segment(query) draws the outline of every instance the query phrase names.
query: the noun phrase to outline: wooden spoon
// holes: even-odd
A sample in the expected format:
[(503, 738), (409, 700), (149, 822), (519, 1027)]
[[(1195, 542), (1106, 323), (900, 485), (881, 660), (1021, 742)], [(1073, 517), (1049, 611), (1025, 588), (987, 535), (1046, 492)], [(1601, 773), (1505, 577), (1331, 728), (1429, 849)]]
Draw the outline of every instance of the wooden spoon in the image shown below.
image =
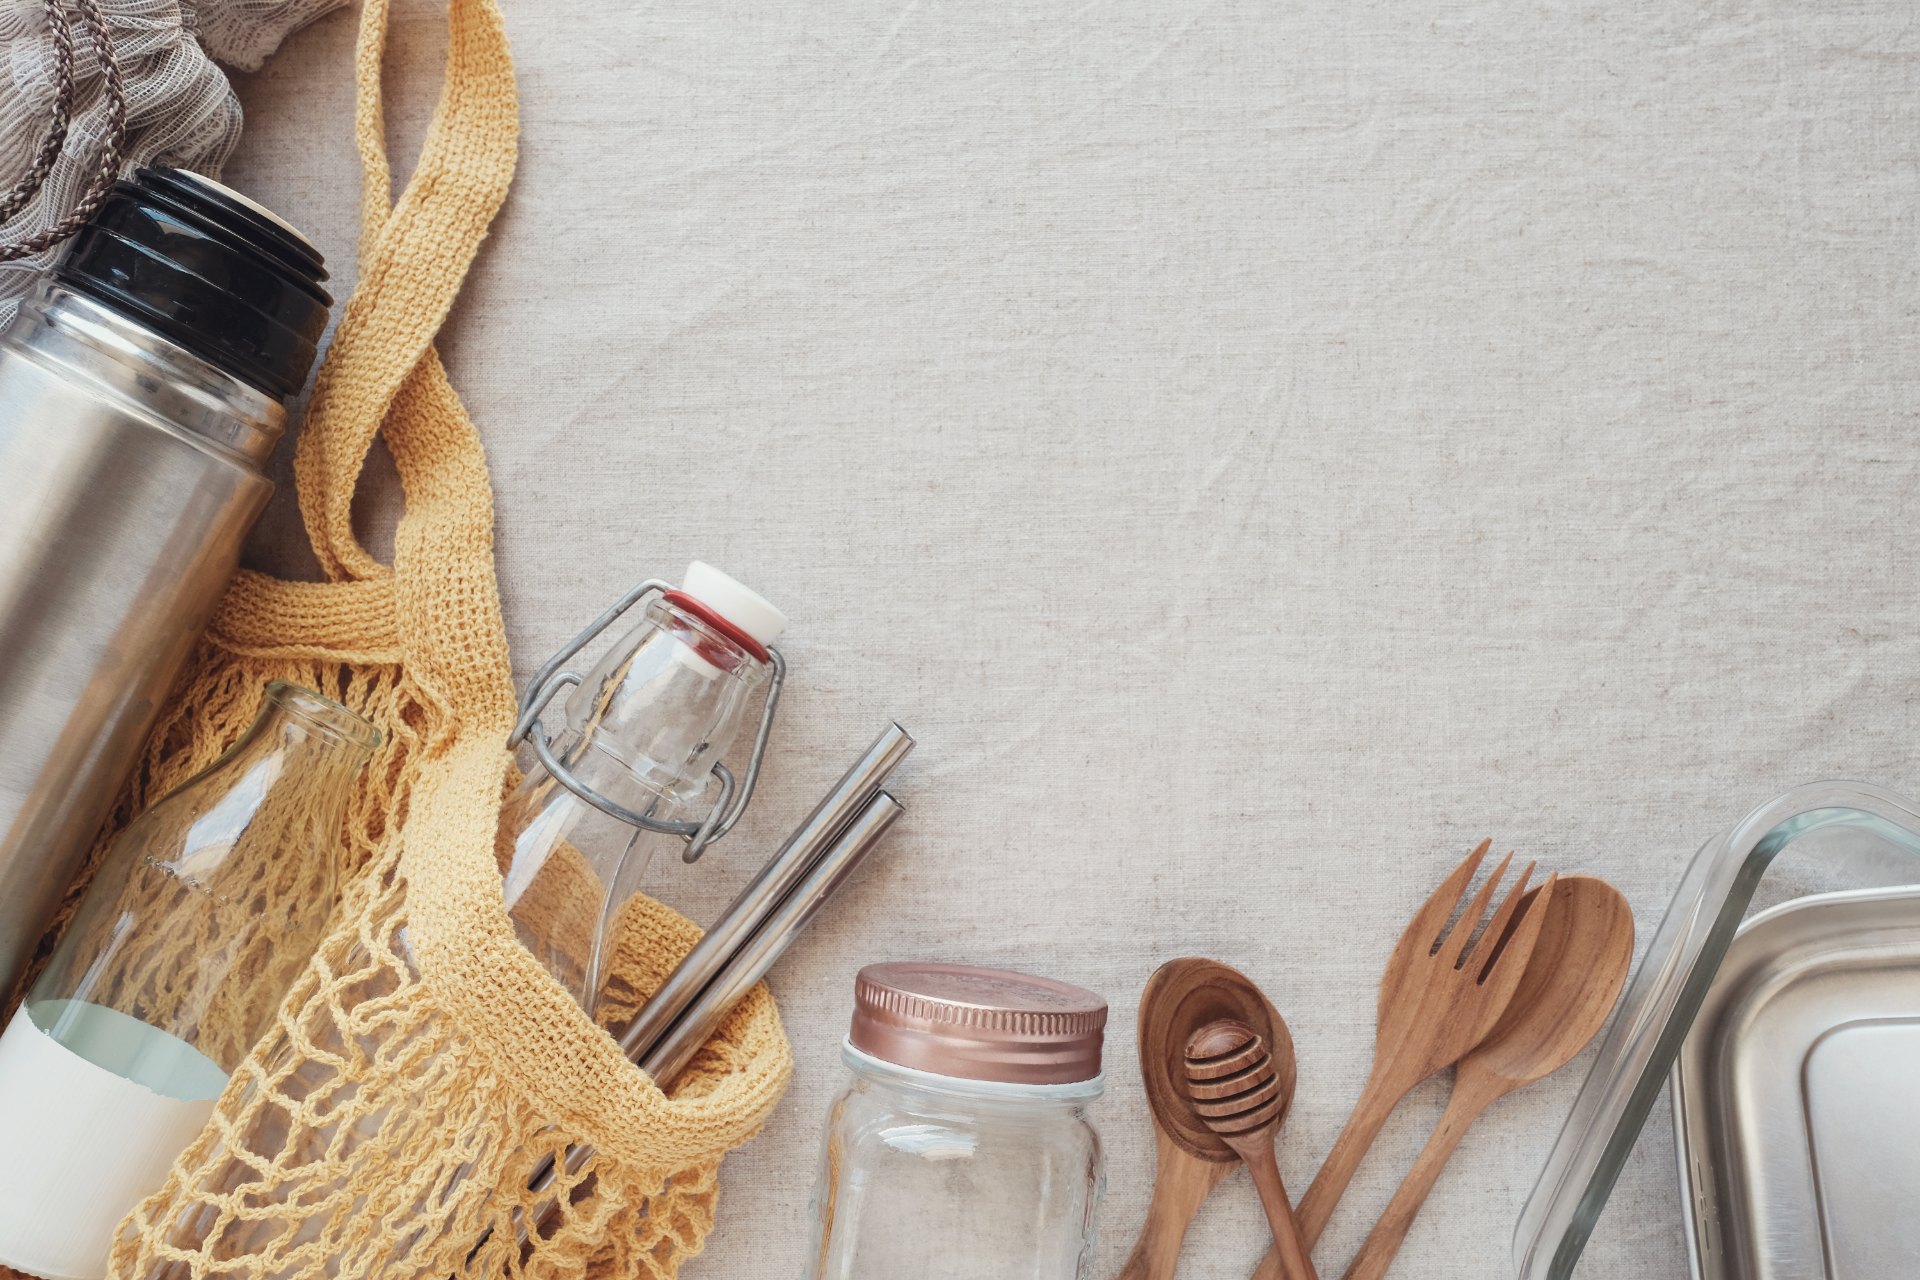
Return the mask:
[[(1483, 841), (1434, 892), (1406, 928), (1390, 960), (1380, 988), (1374, 1066), (1357, 1104), (1296, 1213), (1300, 1234), (1310, 1250), (1394, 1106), (1419, 1083), (1462, 1059), (1489, 1034), (1517, 990), (1539, 933), (1554, 881), (1541, 885), (1537, 901), (1524, 892), (1534, 866), (1530, 862), (1484, 930), (1476, 930), (1513, 858), (1510, 853), (1462, 912), (1451, 931), (1447, 924), (1466, 894), (1491, 842)], [(1270, 1249), (1255, 1271), (1255, 1280), (1283, 1280), (1277, 1253)], [(1523, 899), (1535, 908), (1520, 914)]]
[(1431, 1138), (1346, 1273), (1345, 1280), (1376, 1280), (1384, 1276), (1438, 1177), (1469, 1127), (1497, 1100), (1556, 1071), (1576, 1057), (1606, 1021), (1626, 980), (1632, 957), (1634, 929), (1631, 911), (1623, 895), (1601, 879), (1579, 876), (1558, 878), (1521, 985), (1490, 1035), (1458, 1065), (1448, 1106)]
[[(1241, 1156), (1254, 1182), (1271, 1229), (1286, 1280), (1319, 1280), (1299, 1234), (1273, 1151), (1275, 1135), (1291, 1103), (1291, 1089), (1282, 1092), (1276, 1064), (1260, 1036), (1238, 1020), (1220, 1020), (1201, 1029), (1187, 1044), (1186, 1067), (1190, 1094), (1196, 1113)], [(1292, 1063), (1286, 1063), (1286, 1076), (1293, 1078)]]
[(1173, 1280), (1187, 1227), (1209, 1193), (1240, 1162), (1236, 1151), (1202, 1122), (1188, 1098), (1185, 1074), (1185, 1048), (1199, 1028), (1222, 1019), (1234, 1019), (1254, 1029), (1274, 1051), (1276, 1073), (1290, 1097), (1294, 1086), (1292, 1042), (1284, 1022), (1253, 981), (1228, 966), (1198, 957), (1169, 961), (1153, 973), (1142, 995), (1138, 1021), (1139, 1053), (1144, 1085), (1156, 1130), (1156, 1178), (1146, 1221), (1118, 1280)]

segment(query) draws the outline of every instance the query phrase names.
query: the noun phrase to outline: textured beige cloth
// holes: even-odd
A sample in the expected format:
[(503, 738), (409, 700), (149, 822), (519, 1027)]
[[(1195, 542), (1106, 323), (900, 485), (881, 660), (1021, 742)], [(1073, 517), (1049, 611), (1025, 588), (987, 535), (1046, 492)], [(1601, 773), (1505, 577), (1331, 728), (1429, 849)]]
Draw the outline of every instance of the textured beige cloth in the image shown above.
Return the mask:
[[(661, 867), (658, 892), (707, 920), (889, 714), (923, 741), (897, 786), (911, 813), (877, 864), (774, 975), (799, 1071), (768, 1132), (729, 1161), (716, 1236), (688, 1277), (789, 1277), (803, 1268), (807, 1199), (856, 967), (875, 958), (937, 957), (1021, 965), (1092, 985), (1115, 1003), (1099, 1280), (1117, 1271), (1146, 1204), (1152, 1151), (1132, 1052), (1133, 1002), (1155, 963), (1182, 953), (1215, 954), (1260, 978), (1293, 1024), (1301, 1087), (1281, 1152), (1289, 1184), (1303, 1188), (1358, 1090), (1371, 1049), (1373, 988), (1401, 922), (1480, 834), (1622, 886), (1649, 934), (1690, 850), (1753, 805), (1802, 780), (1847, 774), (1920, 790), (1912, 501), (1920, 475), (1920, 36), (1907, 3), (1559, 4), (979, 0), (966, 4), (541, 3), (507, 6), (523, 98), (522, 170), (441, 346), (485, 439), (497, 487), (501, 587), (519, 678), (628, 583), (706, 555), (791, 610), (792, 695), (757, 812), (699, 868)], [(346, 79), (352, 20), (328, 17), (238, 88), (250, 125), (227, 175), (310, 228), (343, 265), (356, 227)], [(1494, 1280), (1508, 1273), (1510, 1229), (1586, 1064), (1495, 1109), (1444, 1178), (1395, 1271), (1414, 1280)], [(1581, 1275), (1636, 1280), (1685, 1276), (1664, 1108)], [(1432, 1085), (1397, 1113), (1320, 1251), (1336, 1276), (1440, 1110)], [(1261, 1248), (1253, 1191), (1239, 1178), (1217, 1193), (1190, 1237), (1187, 1280), (1240, 1280)], [(437, 60), (435, 14), (404, 0), (394, 35), (402, 59)], [(288, 503), (255, 545), (255, 564), (299, 571)], [(392, 104), (395, 140), (419, 137), (429, 101)]]

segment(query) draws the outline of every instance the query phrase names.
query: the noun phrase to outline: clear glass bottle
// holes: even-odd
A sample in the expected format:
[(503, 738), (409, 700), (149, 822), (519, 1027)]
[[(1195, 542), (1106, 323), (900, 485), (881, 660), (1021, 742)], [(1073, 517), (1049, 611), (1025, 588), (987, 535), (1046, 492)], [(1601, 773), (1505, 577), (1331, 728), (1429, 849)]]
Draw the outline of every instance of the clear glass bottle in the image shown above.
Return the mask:
[(251, 729), (225, 755), (132, 822), (113, 844), (60, 943), (0, 1041), (0, 1177), (0, 1262), (43, 1277), (104, 1276), (114, 1226), (141, 1197), (159, 1187), (171, 1162), (204, 1125), (235, 1067), (270, 1028), (276, 1011), (320, 940), (337, 900), (337, 856), (350, 786), (380, 738), (372, 725), (340, 704), (304, 689), (276, 681)]
[[(768, 648), (784, 629), (786, 618), (764, 599), (706, 563), (693, 562), (679, 591), (663, 593), (648, 604), (643, 620), (597, 663), (564, 704), (564, 724), (549, 746), (574, 781), (619, 807), (663, 821), (699, 821), (715, 803), (710, 784), (714, 764), (735, 738), (748, 709), (756, 707), (772, 669)], [(589, 1013), (597, 1014), (607, 987), (606, 958), (624, 908), (641, 888), (654, 855), (680, 838), (639, 828), (598, 807), (537, 761), (504, 803), (498, 837), (506, 903), (519, 938)], [(634, 999), (623, 991), (613, 1003), (628, 1013)]]
[(843, 1053), (854, 1079), (830, 1114), (812, 1211), (815, 1231), (810, 1275), (816, 1280), (1076, 1280), (1091, 1276), (1096, 1206), (1103, 1187), (1101, 1146), (1086, 1111), (1103, 1090), (1100, 1057), (1107, 1007), (1099, 996), (1069, 984), (1003, 971), (954, 965), (882, 964), (863, 969), (856, 981), (856, 1009)]

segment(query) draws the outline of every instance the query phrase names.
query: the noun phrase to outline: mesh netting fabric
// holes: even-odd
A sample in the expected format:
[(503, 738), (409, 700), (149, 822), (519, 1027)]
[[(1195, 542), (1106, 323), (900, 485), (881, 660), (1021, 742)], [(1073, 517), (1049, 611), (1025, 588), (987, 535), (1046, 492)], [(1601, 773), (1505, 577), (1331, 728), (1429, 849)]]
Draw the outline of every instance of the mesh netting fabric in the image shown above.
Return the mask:
[[(286, 36), (344, 0), (98, 0), (123, 71), (128, 124), (122, 173), (160, 160), (216, 178), (239, 140), (242, 110), (217, 62), (255, 70)], [(0, 0), (0, 188), (8, 188), (26, 174), (52, 114), (57, 82), (54, 42), (48, 27), (45, 0)], [(76, 96), (69, 135), (37, 199), (0, 227), (0, 242), (13, 241), (52, 226), (80, 203), (102, 153), (108, 116), (97, 57), (86, 40), (78, 40), (74, 49)], [(59, 255), (58, 246), (0, 267), (0, 325), (11, 319), (35, 275)]]
[[(254, 728), (211, 775), (166, 804), (146, 810), (116, 841), (70, 927), (79, 955), (94, 957), (87, 971), (89, 999), (170, 1029), (230, 1073), (261, 1038), (322, 934), (334, 893), (341, 785), (355, 767), (360, 747), (337, 735), (316, 733), (277, 710)], [(148, 868), (152, 860), (182, 868), (179, 874), (154, 875)], [(265, 797), (252, 808), (254, 788), (265, 785)], [(127, 930), (128, 919), (151, 927)]]
[[(493, 560), (491, 487), (479, 438), (431, 345), (512, 178), (518, 113), (511, 62), (494, 0), (451, 0), (445, 87), (411, 181), (395, 200), (381, 130), (387, 0), (366, 0), (361, 21), (355, 127), (364, 181), (359, 283), (344, 309), (300, 434), (295, 467), (303, 516), (327, 582), (297, 583), (241, 573), (152, 735), (115, 818), (118, 824), (209, 762), (247, 729), (266, 683), (278, 678), (334, 697), (379, 726), (384, 738), (356, 787), (342, 860), (348, 887), (335, 923), (274, 1017), (274, 1031), (244, 1056), (209, 1125), (122, 1227), (110, 1265), (116, 1279), (247, 1280), (287, 1277), (673, 1277), (713, 1227), (719, 1160), (762, 1126), (789, 1080), (791, 1057), (770, 993), (758, 986), (729, 1016), (668, 1095), (642, 1074), (519, 942), (505, 911), (495, 838), (511, 761), (504, 745), (516, 711)], [(624, 910), (612, 945), (610, 1018), (632, 1011), (698, 939), (697, 927), (661, 904), (637, 898)], [(379, 563), (354, 537), (350, 508), (374, 435), (383, 436), (405, 493), (392, 565)], [(535, 1170), (580, 1145), (596, 1154), (544, 1194), (527, 1189)], [(552, 1199), (559, 1208), (527, 1247), (516, 1236)]]

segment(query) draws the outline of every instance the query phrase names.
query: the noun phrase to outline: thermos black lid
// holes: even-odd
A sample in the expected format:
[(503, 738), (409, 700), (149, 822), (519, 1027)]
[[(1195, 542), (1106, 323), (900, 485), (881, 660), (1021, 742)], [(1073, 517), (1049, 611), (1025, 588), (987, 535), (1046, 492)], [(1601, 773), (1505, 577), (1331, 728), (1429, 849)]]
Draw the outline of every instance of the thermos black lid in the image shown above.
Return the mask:
[(91, 219), (79, 230), (53, 273), (59, 281), (133, 318), (226, 371), (277, 398), (285, 398), (304, 384), (326, 325), (332, 298), (320, 285), (327, 277), (323, 257), (303, 236), (270, 212), (216, 182), (184, 170), (151, 166), (118, 183)]

